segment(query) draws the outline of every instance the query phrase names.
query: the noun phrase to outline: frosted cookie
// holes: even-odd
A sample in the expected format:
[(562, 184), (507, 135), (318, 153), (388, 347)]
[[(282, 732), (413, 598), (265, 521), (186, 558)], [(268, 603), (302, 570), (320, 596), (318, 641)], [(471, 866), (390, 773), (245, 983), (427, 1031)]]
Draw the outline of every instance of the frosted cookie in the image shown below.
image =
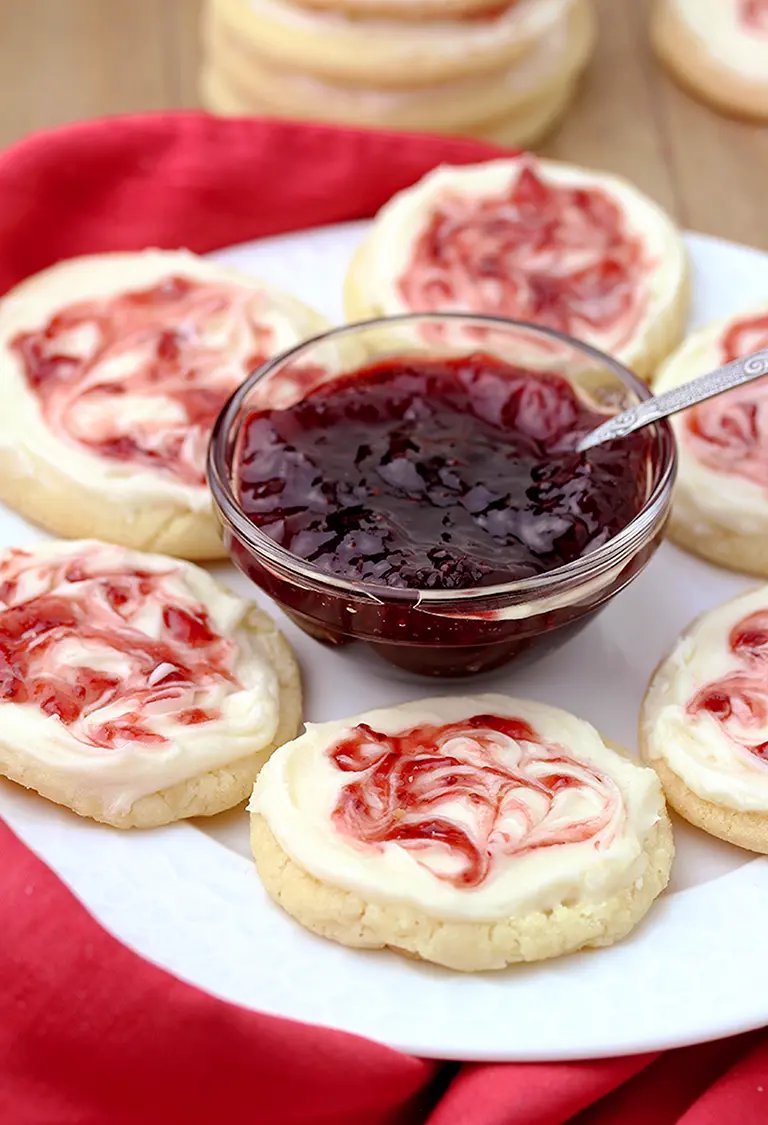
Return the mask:
[[(768, 578), (768, 379), (756, 380), (673, 417), (672, 422), (678, 440), (679, 466), (669, 534), (680, 546), (720, 565)], [(721, 365), (768, 346), (768, 303), (752, 311), (715, 323), (691, 335), (661, 368), (653, 385), (657, 395), (678, 386)]]
[(768, 0), (656, 0), (652, 26), (653, 39), (657, 53), (676, 79), (695, 95), (726, 113), (761, 120), (768, 120)]
[(768, 853), (768, 587), (762, 587), (725, 603), (694, 621), (656, 671), (645, 698), (641, 716), (640, 735), (642, 757), (658, 772), (670, 805), (688, 821), (712, 835), (756, 852)]
[(242, 111), (250, 107), (269, 114), (306, 119), (331, 120), (350, 125), (412, 130), (479, 133), (492, 131), (487, 122), (498, 122), (499, 130), (506, 125), (511, 136), (514, 132), (513, 116), (534, 116), (541, 105), (569, 92), (590, 56), (594, 40), (594, 14), (585, 0), (577, 0), (564, 20), (546, 36), (542, 36), (524, 57), (501, 70), (410, 89), (377, 89), (341, 84), (281, 68), (258, 56), (258, 46), (234, 35), (224, 20), (212, 20), (207, 69), (202, 85), (204, 101), (215, 111)]
[(216, 27), (224, 27), (230, 40), (249, 45), (249, 53), (276, 66), (342, 83), (375, 88), (409, 88), (454, 80), (467, 75), (480, 75), (512, 65), (559, 28), (584, 0), (522, 0), (472, 20), (444, 18), (424, 21), (348, 17), (338, 13), (303, 8), (288, 0), (208, 0), (203, 35), (205, 45), (217, 37)]
[(460, 971), (500, 969), (511, 963), (544, 959), (591, 946), (609, 945), (630, 933), (667, 883), (673, 852), (671, 830), (657, 777), (607, 745), (590, 725), (556, 708), (495, 695), (427, 700), (369, 712), (349, 719), (314, 725), (275, 754), (258, 778), (251, 801), (253, 853), (266, 891), (294, 918), (313, 932), (352, 947), (388, 948)]
[(345, 307), (349, 321), (410, 312), (459, 311), (521, 319), (567, 333), (617, 357), (638, 374), (646, 378), (681, 339), (688, 307), (688, 268), (684, 242), (672, 221), (658, 206), (626, 182), (616, 177), (525, 155), (470, 166), (438, 168), (384, 205), (353, 261), (345, 285)]
[(72, 538), (97, 536), (126, 546), (200, 559), (224, 556), (205, 480), (206, 449), (212, 426), (223, 404), (247, 375), (264, 359), (325, 328), (325, 321), (298, 301), (249, 276), (187, 253), (150, 250), (139, 253), (107, 254), (70, 259), (28, 279), (0, 300), (0, 499), (49, 530)]
[(251, 603), (231, 594), (198, 567), (168, 557), (144, 554), (93, 541), (54, 541), (0, 555), (0, 774), (77, 813), (121, 828), (158, 826), (185, 817), (215, 814), (245, 799), (260, 768), (276, 746), (295, 736), (301, 717), (300, 679), (292, 653), (268, 616)]

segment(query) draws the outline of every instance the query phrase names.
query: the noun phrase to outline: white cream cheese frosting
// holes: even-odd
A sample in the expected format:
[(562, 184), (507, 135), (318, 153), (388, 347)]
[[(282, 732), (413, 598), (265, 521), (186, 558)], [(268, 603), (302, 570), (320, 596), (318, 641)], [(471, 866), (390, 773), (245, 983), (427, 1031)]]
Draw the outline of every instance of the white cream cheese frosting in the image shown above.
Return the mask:
[[(649, 758), (662, 760), (700, 798), (739, 811), (768, 812), (768, 758), (762, 755), (761, 746), (768, 748), (768, 585), (742, 595), (703, 615), (693, 624), (655, 674), (644, 704), (642, 719), (644, 740)], [(746, 633), (746, 642), (737, 640), (734, 648), (733, 640)], [(765, 641), (765, 657), (762, 652), (761, 638)]]
[[(304, 734), (276, 751), (257, 779), (249, 809), (263, 816), (281, 846), (294, 861), (321, 881), (359, 894), (369, 902), (405, 902), (441, 919), (489, 920), (567, 905), (600, 902), (644, 877), (648, 861), (643, 845), (665, 807), (656, 774), (609, 749), (592, 726), (558, 709), (488, 693), (471, 697), (445, 697), (376, 710), (344, 720), (308, 725)], [(406, 761), (370, 734), (401, 736), (419, 727), (435, 728)], [(470, 727), (463, 721), (483, 715), (517, 722), (504, 734), (485, 725)], [(353, 768), (341, 745), (351, 738), (362, 756)], [(374, 840), (377, 828), (388, 819), (398, 839)], [(527, 741), (522, 723), (533, 729), (533, 741)]]
[(671, 0), (674, 8), (709, 56), (723, 66), (736, 72), (742, 77), (768, 85), (768, 4), (763, 0)]
[(52, 541), (0, 555), (0, 743), (10, 752), (102, 796), (108, 811), (126, 811), (138, 798), (215, 769), (271, 745), (279, 721), (279, 687), (276, 674), (252, 624), (253, 604), (226, 591), (206, 571), (185, 562), (93, 541)]
[[(745, 535), (768, 535), (768, 488), (748, 475), (749, 460), (768, 460), (768, 380), (761, 380), (719, 397), (697, 409), (697, 414), (686, 412), (673, 416), (671, 421), (677, 439), (679, 460), (674, 502), (676, 514), (694, 531), (699, 526), (704, 533), (712, 523)], [(660, 394), (689, 382), (731, 360), (768, 346), (768, 306), (767, 302), (731, 318), (719, 320), (692, 334), (662, 366), (654, 382), (654, 393)], [(699, 415), (705, 421), (712, 440), (706, 444), (690, 433), (691, 418)]]
[[(33, 476), (35, 460), (117, 504), (172, 503), (191, 511), (208, 511), (211, 501), (203, 479), (207, 426), (186, 428), (184, 361), (187, 347), (194, 376), (194, 393), (213, 393), (223, 401), (253, 368), (253, 358), (276, 354), (326, 326), (320, 317), (297, 301), (254, 278), (181, 250), (96, 255), (68, 260), (27, 280), (0, 301), (0, 382), (4, 404), (0, 419), (0, 450), (11, 472)], [(40, 350), (51, 348), (85, 364), (85, 374), (76, 375), (70, 386), (64, 378), (52, 392), (30, 387), (22, 354), (23, 347)], [(114, 300), (170, 285), (175, 278), (196, 286), (187, 302), (183, 296), (173, 303), (173, 313), (149, 311), (145, 326), (135, 303), (124, 338), (112, 312)], [(166, 338), (168, 347), (180, 347), (179, 395), (163, 394), (162, 380), (153, 386), (151, 369)], [(143, 458), (104, 456), (91, 439), (101, 428), (107, 441), (115, 444), (138, 432), (145, 451)], [(152, 448), (178, 450), (178, 462), (189, 468), (187, 474), (155, 468), (151, 462)], [(75, 327), (65, 327), (68, 314)]]
[[(394, 196), (379, 212), (364, 250), (364, 268), (355, 279), (360, 304), (383, 316), (433, 308), (507, 316), (546, 324), (550, 322), (535, 311), (539, 288), (550, 278), (554, 284), (573, 276), (573, 296), (566, 297), (570, 333), (632, 365), (644, 352), (657, 324), (679, 300), (687, 272), (686, 252), (678, 231), (662, 209), (629, 184), (617, 177), (526, 155), (462, 167), (439, 167), (412, 187)], [(475, 213), (483, 206), (488, 224), (495, 219), (510, 230), (510, 259), (499, 263), (506, 284), (516, 286), (511, 306), (493, 273), (464, 278), (464, 270), (478, 270), (485, 238), (490, 256), (499, 255), (499, 234), (495, 227), (477, 227)], [(444, 256), (431, 277), (429, 267), (418, 263), (419, 248), (436, 215), (441, 215), (442, 237), (451, 240), (463, 264), (449, 267)], [(548, 200), (516, 204), (510, 198), (524, 177), (531, 177), (560, 196), (555, 215)], [(605, 268), (612, 270), (615, 252), (630, 260), (622, 285), (603, 286), (602, 294), (591, 299), (589, 278)], [(535, 208), (540, 223), (547, 219), (562, 241), (562, 245), (527, 245), (527, 207)], [(595, 204), (578, 218), (562, 193), (571, 190), (594, 192)], [(416, 300), (410, 296), (415, 270), (424, 271)], [(610, 229), (619, 221), (620, 250), (612, 249)], [(625, 307), (611, 304), (621, 291)]]

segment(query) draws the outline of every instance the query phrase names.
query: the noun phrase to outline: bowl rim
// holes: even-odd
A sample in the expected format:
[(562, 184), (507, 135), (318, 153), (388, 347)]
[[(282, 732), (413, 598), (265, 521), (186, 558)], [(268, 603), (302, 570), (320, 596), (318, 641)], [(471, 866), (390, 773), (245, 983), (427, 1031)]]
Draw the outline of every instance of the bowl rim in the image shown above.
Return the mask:
[(401, 324), (410, 325), (422, 321), (474, 322), (481, 326), (523, 329), (569, 346), (610, 368), (641, 402), (654, 397), (651, 388), (617, 359), (567, 334), (525, 321), (481, 314), (451, 311), (401, 314), (374, 318), (333, 327), (298, 343), (260, 364), (230, 396), (215, 421), (207, 451), (207, 477), (215, 508), (223, 521), (253, 554), (323, 590), (375, 602), (404, 602), (442, 607), (494, 601), (519, 603), (566, 589), (623, 565), (651, 536), (667, 506), (677, 471), (677, 449), (672, 429), (666, 418), (647, 427), (654, 438), (659, 468), (656, 481), (641, 510), (624, 528), (595, 550), (552, 570), (501, 584), (453, 590), (422, 590), (392, 587), (338, 577), (288, 551), (258, 528), (244, 513), (232, 486), (228, 451), (237, 444), (230, 441), (231, 432), (250, 393), (257, 384), (282, 365), (315, 346), (366, 330)]

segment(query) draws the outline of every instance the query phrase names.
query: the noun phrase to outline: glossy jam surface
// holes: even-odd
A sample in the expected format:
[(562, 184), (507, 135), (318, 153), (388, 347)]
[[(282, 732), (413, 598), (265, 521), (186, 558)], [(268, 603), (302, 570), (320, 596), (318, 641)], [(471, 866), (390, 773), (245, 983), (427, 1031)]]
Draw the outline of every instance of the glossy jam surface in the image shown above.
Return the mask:
[(97, 557), (73, 557), (46, 561), (19, 550), (8, 553), (0, 564), (0, 702), (33, 705), (64, 724), (78, 741), (93, 747), (118, 748), (127, 742), (164, 743), (167, 738), (153, 727), (154, 714), (187, 726), (218, 719), (218, 711), (204, 706), (207, 687), (216, 686), (238, 687), (232, 672), (234, 645), (214, 631), (204, 607), (188, 601), (175, 604), (169, 596), (162, 572), (105, 568)]
[(332, 816), (336, 829), (361, 844), (378, 848), (390, 842), (407, 849), (438, 877), (460, 888), (479, 887), (503, 860), (566, 844), (590, 842), (597, 848), (606, 847), (625, 823), (622, 796), (611, 778), (572, 758), (563, 748), (543, 742), (529, 725), (520, 719), (481, 715), (442, 727), (420, 726), (398, 735), (385, 735), (363, 724), (328, 752), (338, 769), (351, 777), (342, 790)]
[[(743, 477), (768, 490), (768, 376), (739, 387), (685, 412), (683, 423), (683, 434), (687, 447), (700, 462), (715, 471)], [(724, 364), (768, 347), (768, 314), (744, 319), (732, 325), (720, 341), (720, 362)]]
[(102, 300), (82, 301), (61, 310), (38, 330), (18, 334), (11, 346), (21, 363), (29, 387), (36, 395), (47, 425), (58, 437), (108, 459), (159, 472), (180, 483), (203, 486), (207, 445), (214, 421), (230, 394), (269, 352), (270, 330), (252, 317), (253, 289), (171, 276), (151, 287)]
[(461, 360), (393, 359), (325, 384), (288, 409), (253, 412), (244, 424), (235, 478), (240, 500), (247, 517), (283, 547), (329, 574), (383, 586), (421, 590), (454, 590), (494, 585), (546, 572), (589, 553), (627, 525), (646, 501), (646, 437), (578, 455), (572, 451), (578, 437), (605, 419), (583, 404), (563, 377), (513, 367), (479, 353)]
[(739, 0), (741, 18), (744, 25), (750, 30), (768, 35), (768, 0)]
[(737, 624), (729, 635), (729, 649), (740, 660), (741, 668), (702, 689), (689, 703), (688, 711), (693, 717), (705, 712), (712, 716), (735, 745), (768, 764), (768, 744), (762, 736), (768, 728), (768, 610), (754, 613)]
[(631, 341), (647, 311), (648, 292), (645, 282), (650, 266), (641, 240), (627, 230), (624, 214), (616, 202), (600, 189), (560, 185), (543, 179), (532, 166), (524, 169), (507, 194), (493, 198), (447, 193), (432, 205), (428, 222), (418, 237), (410, 264), (399, 282), (400, 296), (410, 310), (421, 312), (455, 310), (507, 317), (549, 327), (613, 350)]

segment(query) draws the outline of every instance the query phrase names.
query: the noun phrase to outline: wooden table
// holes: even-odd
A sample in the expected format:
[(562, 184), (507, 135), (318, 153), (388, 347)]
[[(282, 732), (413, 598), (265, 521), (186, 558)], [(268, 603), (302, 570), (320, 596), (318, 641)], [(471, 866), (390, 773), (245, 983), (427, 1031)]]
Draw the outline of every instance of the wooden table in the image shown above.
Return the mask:
[[(586, 84), (565, 125), (546, 147), (548, 155), (625, 174), (678, 217), (684, 226), (768, 249), (768, 126), (757, 127), (730, 121), (698, 105), (676, 89), (660, 71), (648, 47), (648, 0), (596, 0), (601, 16), (601, 41)], [(98, 114), (197, 105), (196, 80), (198, 56), (197, 31), (200, 0), (0, 0), (0, 146), (33, 130)]]

